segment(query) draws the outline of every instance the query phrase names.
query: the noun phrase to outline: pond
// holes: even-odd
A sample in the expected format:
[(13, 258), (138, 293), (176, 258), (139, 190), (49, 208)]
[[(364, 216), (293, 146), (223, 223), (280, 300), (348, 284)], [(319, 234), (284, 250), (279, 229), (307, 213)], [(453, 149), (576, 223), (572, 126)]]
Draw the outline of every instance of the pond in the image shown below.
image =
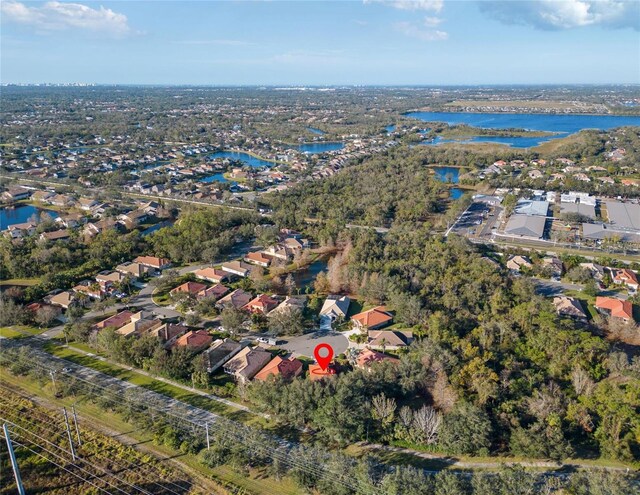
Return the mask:
[(315, 143), (304, 143), (299, 145), (295, 145), (294, 148), (301, 152), (309, 154), (315, 154), (339, 150), (344, 148), (344, 143), (340, 142), (319, 142)]
[(265, 160), (264, 160), (244, 152), (226, 151), (219, 151), (209, 155), (209, 159), (224, 159), (235, 160), (243, 162), (247, 165), (253, 167), (257, 168), (264, 167), (272, 167), (275, 163)]
[(175, 222), (170, 220), (165, 220), (143, 230), (140, 234), (142, 236), (146, 236), (161, 229), (161, 228), (168, 227), (172, 226)]
[(50, 210), (41, 209), (31, 205), (24, 205), (13, 208), (0, 208), (0, 230), (4, 230), (13, 225), (27, 222), (31, 217), (35, 215), (39, 217), (43, 212), (55, 219), (59, 216), (57, 212)]
[(217, 173), (200, 179), (200, 182), (206, 183), (217, 182), (225, 183), (229, 182), (229, 180), (225, 178), (223, 173)]
[(293, 273), (293, 277), (296, 284), (296, 288), (302, 293), (305, 289), (313, 284), (318, 274), (323, 271), (326, 270), (328, 261), (327, 257), (323, 257), (316, 260), (306, 267)]
[(396, 129), (396, 125), (389, 125), (385, 127), (385, 129), (387, 133), (391, 133), (395, 131)]
[(434, 167), (435, 176), (439, 181), (447, 183), (459, 183), (459, 169), (454, 167)]
[(449, 198), (455, 200), (456, 200), (462, 197), (465, 192), (464, 190), (456, 187), (453, 187), (449, 189)]

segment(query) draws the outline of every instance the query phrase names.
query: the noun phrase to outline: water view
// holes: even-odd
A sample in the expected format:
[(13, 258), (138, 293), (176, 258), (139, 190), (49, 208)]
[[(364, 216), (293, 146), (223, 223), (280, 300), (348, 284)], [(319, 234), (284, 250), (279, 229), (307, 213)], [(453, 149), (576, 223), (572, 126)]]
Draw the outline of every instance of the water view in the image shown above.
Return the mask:
[(634, 116), (590, 115), (568, 115), (493, 113), (429, 112), (412, 112), (404, 115), (406, 116), (428, 122), (442, 122), (452, 125), (464, 124), (480, 128), (495, 129), (517, 128), (530, 130), (556, 132), (558, 135), (541, 137), (513, 137), (479, 136), (460, 141), (437, 138), (422, 144), (437, 144), (449, 142), (469, 143), (474, 142), (493, 142), (523, 148), (535, 146), (543, 142), (572, 134), (584, 129), (594, 129), (605, 130), (622, 126), (640, 126), (640, 117)]
[(315, 143), (306, 143), (294, 146), (300, 152), (311, 154), (315, 154), (339, 150), (344, 148), (344, 143), (340, 142), (319, 142)]
[(14, 208), (4, 208), (0, 209), (0, 230), (3, 230), (12, 225), (24, 223), (30, 220), (34, 215), (39, 216), (43, 213), (46, 213), (53, 218), (57, 218), (59, 215), (55, 211), (38, 208), (31, 205), (25, 205)]
[(452, 187), (449, 191), (449, 195), (450, 199), (452, 199), (456, 200), (463, 196), (465, 192), (464, 190), (456, 187)]
[(220, 151), (209, 155), (209, 159), (216, 159), (220, 158), (240, 161), (245, 163), (246, 165), (257, 168), (264, 167), (272, 167), (275, 163), (268, 161), (264, 160), (244, 152), (226, 151)]
[(439, 181), (447, 183), (459, 183), (459, 169), (454, 167), (435, 167), (433, 168), (436, 177)]
[(223, 173), (217, 173), (203, 178), (199, 181), (205, 183), (218, 182), (225, 183), (229, 182), (229, 180), (225, 178)]

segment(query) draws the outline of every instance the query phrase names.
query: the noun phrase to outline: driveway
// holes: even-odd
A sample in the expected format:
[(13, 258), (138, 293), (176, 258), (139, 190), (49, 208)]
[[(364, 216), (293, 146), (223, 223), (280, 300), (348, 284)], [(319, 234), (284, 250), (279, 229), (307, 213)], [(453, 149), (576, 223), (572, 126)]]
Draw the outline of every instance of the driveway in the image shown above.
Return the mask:
[(536, 278), (532, 278), (533, 283), (536, 285), (536, 292), (547, 297), (561, 294), (565, 291), (581, 291), (584, 287), (581, 285), (565, 282), (561, 282), (550, 280)]
[(318, 344), (324, 343), (328, 344), (334, 349), (334, 357), (345, 352), (349, 346), (348, 339), (342, 334), (337, 332), (324, 330), (316, 330), (318, 331), (297, 337), (289, 337), (277, 346), (292, 353), (296, 356), (304, 356), (312, 358), (314, 357), (313, 351)]

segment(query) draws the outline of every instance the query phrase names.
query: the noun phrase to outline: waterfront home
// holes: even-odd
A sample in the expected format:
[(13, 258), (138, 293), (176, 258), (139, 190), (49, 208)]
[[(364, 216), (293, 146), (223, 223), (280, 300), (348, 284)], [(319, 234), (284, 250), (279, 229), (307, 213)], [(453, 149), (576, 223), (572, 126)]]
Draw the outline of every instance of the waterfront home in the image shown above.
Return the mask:
[(354, 327), (361, 330), (375, 330), (390, 325), (393, 320), (393, 316), (388, 312), (384, 306), (379, 306), (357, 314), (351, 317), (352, 322)]
[(18, 187), (14, 187), (7, 190), (3, 192), (1, 198), (7, 202), (19, 201), (20, 200), (27, 199), (32, 195), (32, 191), (23, 187), (19, 186)]
[(70, 237), (71, 231), (67, 229), (56, 230), (58, 231), (48, 232), (44, 232), (40, 234), (40, 239), (44, 241), (50, 242), (63, 241), (67, 241)]
[(284, 301), (277, 306), (277, 307), (270, 311), (268, 316), (270, 317), (277, 314), (295, 309), (302, 311), (305, 305), (305, 300), (291, 297), (286, 297)]
[(281, 376), (283, 379), (288, 381), (293, 379), (301, 374), (303, 370), (303, 365), (301, 361), (293, 357), (283, 358), (279, 356), (276, 356), (260, 371), (255, 375), (254, 380), (262, 381), (266, 381), (269, 376)]
[(31, 199), (38, 202), (48, 202), (48, 201), (51, 197), (55, 196), (55, 192), (50, 191), (46, 190), (38, 190), (40, 191), (36, 191), (31, 195)]
[(89, 198), (80, 198), (77, 203), (77, 206), (81, 209), (86, 211), (90, 211), (98, 205), (99, 203), (97, 200)]
[(620, 300), (615, 298), (598, 296), (596, 299), (595, 308), (601, 313), (610, 317), (620, 319), (626, 322), (634, 321), (632, 307), (632, 303), (625, 300)]
[(246, 383), (252, 379), (273, 357), (270, 353), (259, 348), (255, 348), (245, 347), (234, 357), (225, 364), (223, 368), (225, 373), (232, 375), (241, 383)]
[(250, 252), (244, 257), (244, 261), (261, 266), (267, 268), (272, 260), (260, 252)]
[(203, 354), (206, 360), (208, 373), (212, 373), (222, 366), (239, 352), (243, 347), (241, 344), (230, 339), (217, 339)]
[(105, 230), (115, 228), (116, 222), (112, 219), (104, 219), (97, 222), (90, 222), (86, 224), (83, 230), (83, 234), (86, 238), (90, 238), (94, 237)]
[(4, 234), (12, 239), (19, 239), (28, 236), (33, 235), (36, 231), (37, 225), (31, 222), (27, 222), (23, 223), (15, 224), (9, 226)]
[(72, 213), (63, 216), (57, 217), (55, 220), (56, 223), (64, 227), (69, 228), (74, 228), (86, 222), (86, 217), (81, 214), (77, 213)]

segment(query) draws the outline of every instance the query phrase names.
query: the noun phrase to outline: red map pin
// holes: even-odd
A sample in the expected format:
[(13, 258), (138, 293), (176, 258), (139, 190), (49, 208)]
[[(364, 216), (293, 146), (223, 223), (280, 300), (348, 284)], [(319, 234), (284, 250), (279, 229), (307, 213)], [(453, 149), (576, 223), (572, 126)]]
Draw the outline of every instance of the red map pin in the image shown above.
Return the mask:
[(314, 350), (314, 355), (316, 360), (323, 371), (326, 371), (333, 357), (334, 353), (333, 349), (330, 345), (325, 343), (320, 343), (322, 344), (318, 344)]

